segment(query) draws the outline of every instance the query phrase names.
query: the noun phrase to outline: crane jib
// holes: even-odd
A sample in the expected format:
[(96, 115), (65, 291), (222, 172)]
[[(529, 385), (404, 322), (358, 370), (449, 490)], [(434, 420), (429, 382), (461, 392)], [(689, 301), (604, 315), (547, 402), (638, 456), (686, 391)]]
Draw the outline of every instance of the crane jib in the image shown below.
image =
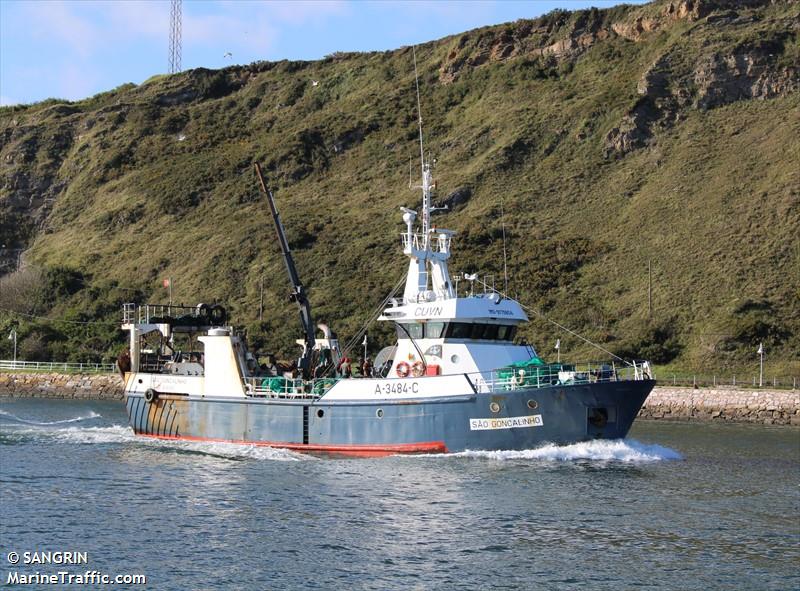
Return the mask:
[(303, 353), (299, 360), (300, 369), (307, 380), (310, 376), (310, 366), (311, 354), (315, 345), (314, 327), (310, 304), (307, 298), (305, 290), (300, 280), (288, 243), (283, 225), (276, 207), (272, 193), (266, 186), (259, 164), (255, 162), (254, 166), (262, 191), (265, 193), (276, 230), (284, 261), (292, 288), (291, 299), (297, 303), (300, 309), (300, 318), (305, 334), (305, 341)]

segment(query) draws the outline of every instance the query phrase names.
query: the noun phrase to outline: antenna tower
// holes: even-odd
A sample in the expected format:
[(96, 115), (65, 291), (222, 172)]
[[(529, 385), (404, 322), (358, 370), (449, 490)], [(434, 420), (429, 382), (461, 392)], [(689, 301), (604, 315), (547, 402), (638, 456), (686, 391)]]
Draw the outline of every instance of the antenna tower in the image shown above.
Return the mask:
[(169, 73), (173, 74), (181, 71), (181, 30), (182, 26), (181, 22), (182, 14), (182, 0), (171, 0), (170, 15), (169, 52)]

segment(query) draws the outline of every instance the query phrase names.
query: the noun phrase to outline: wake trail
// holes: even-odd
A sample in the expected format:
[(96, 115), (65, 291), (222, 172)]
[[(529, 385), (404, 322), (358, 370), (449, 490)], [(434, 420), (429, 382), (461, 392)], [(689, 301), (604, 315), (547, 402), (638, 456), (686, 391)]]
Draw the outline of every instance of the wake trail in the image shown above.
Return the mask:
[(608, 440), (583, 442), (567, 445), (546, 444), (541, 447), (523, 450), (477, 451), (470, 450), (451, 454), (441, 454), (437, 457), (461, 457), (496, 460), (530, 460), (542, 462), (594, 462), (603, 463), (614, 462), (634, 464), (682, 460), (681, 454), (669, 448), (654, 444), (646, 444), (633, 440)]
[(0, 410), (0, 416), (5, 417), (14, 422), (34, 426), (49, 426), (73, 423), (102, 417), (102, 415), (91, 410), (88, 415), (80, 416), (72, 418), (55, 421), (35, 421), (23, 418), (3, 410)]

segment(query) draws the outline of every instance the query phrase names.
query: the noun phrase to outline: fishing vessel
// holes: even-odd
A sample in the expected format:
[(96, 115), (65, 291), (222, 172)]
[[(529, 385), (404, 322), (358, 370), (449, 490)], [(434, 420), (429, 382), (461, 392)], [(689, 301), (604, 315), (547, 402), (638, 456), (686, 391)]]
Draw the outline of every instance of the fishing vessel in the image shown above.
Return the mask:
[(127, 410), (132, 428), (139, 435), (168, 439), (225, 441), (287, 448), (300, 451), (366, 456), (386, 454), (529, 449), (546, 442), (563, 444), (599, 438), (624, 438), (654, 383), (648, 362), (581, 364), (545, 363), (530, 344), (514, 342), (517, 328), (529, 319), (521, 304), (474, 275), (468, 275), (460, 291), (448, 268), (454, 233), (431, 225), (433, 180), (429, 163), (422, 161), (422, 213), (403, 207), (402, 253), (409, 260), (402, 296), (386, 298), (378, 321), (394, 323), (397, 341), (377, 356), (372, 371), (352, 372), (337, 338), (327, 326), (315, 327), (306, 293), (297, 272), (273, 198), (257, 171), (272, 214), (303, 328), (302, 351), (294, 368), (263, 367), (248, 350), (244, 337), (228, 324), (225, 311), (221, 306), (124, 305), (122, 328), (129, 332), (129, 358), (123, 364)]
[(529, 449), (547, 443), (564, 444), (599, 438), (624, 438), (655, 383), (648, 362), (570, 364), (545, 362), (530, 344), (516, 341), (517, 328), (529, 319), (522, 305), (475, 274), (452, 279), (448, 266), (455, 233), (432, 224), (434, 184), (430, 162), (424, 156), (420, 121), (421, 212), (401, 207), (404, 230), (401, 234), (402, 255), (408, 259), (402, 294), (394, 292), (382, 302), (377, 321), (393, 323), (398, 338), (369, 362), (353, 373), (346, 349), (326, 325), (315, 326), (305, 288), (301, 283), (276, 205), (256, 163), (256, 174), (268, 204), (292, 288), (290, 299), (298, 304), (303, 338), (297, 341), (302, 350), (293, 368), (260, 363), (247, 348), (245, 337), (228, 324), (224, 308), (202, 304), (193, 307), (154, 304), (124, 304), (122, 328), (129, 332), (129, 354), (120, 361), (130, 424), (136, 434), (165, 439), (210, 440), (279, 447), (305, 452), (363, 456), (415, 453)]

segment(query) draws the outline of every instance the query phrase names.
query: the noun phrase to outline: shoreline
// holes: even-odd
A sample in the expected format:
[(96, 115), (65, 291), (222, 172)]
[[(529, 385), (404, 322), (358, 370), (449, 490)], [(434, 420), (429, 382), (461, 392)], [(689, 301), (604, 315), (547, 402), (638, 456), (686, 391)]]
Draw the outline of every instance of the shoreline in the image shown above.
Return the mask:
[[(638, 414), (638, 419), (665, 421), (722, 422), (800, 426), (800, 390), (781, 390), (737, 388), (732, 387), (704, 388), (678, 387), (667, 385), (657, 385)], [(0, 372), (0, 398), (43, 398), (97, 400), (124, 400), (123, 382), (119, 374), (77, 374)]]

